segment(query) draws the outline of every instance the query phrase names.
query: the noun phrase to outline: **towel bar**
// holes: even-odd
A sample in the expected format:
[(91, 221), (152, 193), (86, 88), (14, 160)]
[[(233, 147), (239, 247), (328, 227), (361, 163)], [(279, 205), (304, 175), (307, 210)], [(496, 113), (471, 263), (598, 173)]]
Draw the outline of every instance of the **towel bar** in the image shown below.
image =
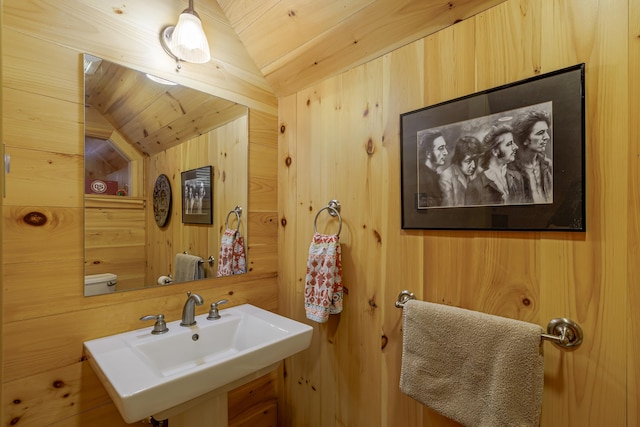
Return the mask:
[(327, 210), (332, 217), (338, 217), (339, 221), (339, 228), (337, 234), (339, 237), (342, 227), (342, 218), (340, 214), (341, 206), (339, 200), (331, 200), (327, 205), (319, 210), (316, 215), (314, 219), (314, 233), (317, 233), (317, 221), (318, 217), (322, 211)]
[[(215, 258), (212, 256), (210, 256), (206, 261), (202, 260), (199, 260), (198, 263), (201, 264), (205, 262), (206, 262), (210, 265), (211, 265), (212, 267), (215, 262)], [(185, 254), (188, 254), (188, 252), (186, 251), (182, 252)]]
[[(567, 318), (554, 318), (547, 324), (547, 334), (541, 334), (541, 339), (549, 341), (562, 348), (568, 350), (573, 350), (581, 345), (583, 338), (583, 332), (580, 326), (573, 321)], [(415, 294), (407, 290), (403, 290), (398, 296), (395, 306), (398, 308), (404, 308), (404, 305), (410, 300), (416, 300)]]

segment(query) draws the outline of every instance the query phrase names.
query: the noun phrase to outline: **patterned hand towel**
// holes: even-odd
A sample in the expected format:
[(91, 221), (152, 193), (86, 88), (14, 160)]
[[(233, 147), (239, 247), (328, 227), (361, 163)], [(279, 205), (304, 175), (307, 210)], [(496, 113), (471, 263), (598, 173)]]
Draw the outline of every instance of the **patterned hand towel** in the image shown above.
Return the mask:
[(201, 257), (186, 254), (178, 253), (175, 257), (174, 270), (175, 268), (173, 283), (178, 283), (188, 281), (203, 279), (204, 277), (203, 261)]
[(544, 332), (540, 326), (520, 321), (433, 303), (411, 300), (406, 303), (403, 309), (403, 346), (400, 385), (401, 391), (438, 412), (468, 427), (538, 427), (541, 407), (543, 382), (543, 359), (540, 334)]
[(338, 235), (324, 235), (316, 232), (310, 245), (305, 286), (305, 309), (307, 318), (320, 323), (326, 322), (331, 314), (337, 314), (342, 311), (343, 295), (341, 256), (341, 248)]
[(243, 238), (237, 230), (227, 228), (224, 232), (221, 239), (220, 251), (218, 263), (217, 275), (218, 277), (227, 276), (235, 274), (241, 274), (246, 272), (246, 256)]

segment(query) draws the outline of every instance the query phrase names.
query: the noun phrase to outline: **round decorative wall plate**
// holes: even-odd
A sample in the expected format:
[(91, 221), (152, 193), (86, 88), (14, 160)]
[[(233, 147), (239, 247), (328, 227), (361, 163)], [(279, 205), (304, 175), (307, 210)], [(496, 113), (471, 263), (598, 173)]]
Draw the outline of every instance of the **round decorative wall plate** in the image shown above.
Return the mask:
[(160, 227), (165, 225), (169, 216), (171, 208), (171, 188), (169, 180), (167, 176), (161, 173), (158, 177), (155, 183), (153, 195), (153, 206), (155, 222)]

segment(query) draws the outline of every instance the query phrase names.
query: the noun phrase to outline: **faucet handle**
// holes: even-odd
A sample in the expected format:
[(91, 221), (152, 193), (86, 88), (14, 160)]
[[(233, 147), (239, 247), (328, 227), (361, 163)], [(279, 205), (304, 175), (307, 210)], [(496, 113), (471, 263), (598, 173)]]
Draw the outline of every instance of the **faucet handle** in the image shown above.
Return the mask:
[(219, 315), (218, 305), (220, 305), (228, 302), (228, 300), (227, 299), (223, 299), (218, 301), (211, 304), (211, 308), (210, 309), (209, 314), (207, 317), (208, 320), (216, 320), (221, 318), (220, 313)]
[(167, 327), (163, 314), (159, 314), (157, 315), (147, 315), (140, 318), (141, 321), (156, 320), (156, 322), (151, 333), (154, 334), (162, 334), (168, 332), (169, 330)]

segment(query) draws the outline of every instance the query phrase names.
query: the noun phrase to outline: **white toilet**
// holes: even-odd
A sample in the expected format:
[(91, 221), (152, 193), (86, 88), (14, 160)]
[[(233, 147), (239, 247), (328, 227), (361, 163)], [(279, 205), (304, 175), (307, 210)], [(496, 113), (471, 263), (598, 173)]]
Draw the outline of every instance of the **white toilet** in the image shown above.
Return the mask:
[(116, 274), (108, 273), (100, 274), (90, 275), (84, 276), (85, 291), (84, 295), (88, 296), (105, 294), (114, 292), (116, 288), (117, 278)]

